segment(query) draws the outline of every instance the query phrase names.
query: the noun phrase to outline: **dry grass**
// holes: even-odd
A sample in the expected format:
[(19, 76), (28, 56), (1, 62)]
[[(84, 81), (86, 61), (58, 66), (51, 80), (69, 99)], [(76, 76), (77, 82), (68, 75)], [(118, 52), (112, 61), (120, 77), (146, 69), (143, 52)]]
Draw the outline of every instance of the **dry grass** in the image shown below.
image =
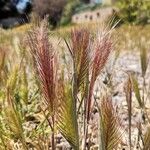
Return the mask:
[[(15, 149), (28, 149), (47, 150), (51, 147), (54, 149), (62, 146), (61, 138), (64, 142), (64, 148), (68, 143), (74, 150), (83, 149), (98, 149), (105, 150), (122, 149), (125, 145), (127, 149), (134, 149), (137, 145), (140, 149), (149, 150), (149, 143), (150, 139), (149, 128), (150, 123), (149, 104), (150, 99), (148, 77), (149, 73), (148, 69), (149, 65), (149, 46), (150, 44), (148, 31), (150, 30), (149, 26), (144, 27), (136, 26), (123, 26), (110, 31), (109, 25), (106, 27), (95, 24), (87, 25), (84, 29), (82, 25), (59, 29), (54, 31), (49, 31), (46, 21), (33, 28), (30, 25), (7, 31), (1, 30), (0, 39), (0, 149), (4, 150)], [(127, 125), (126, 127), (120, 114), (121, 110), (118, 108), (119, 104), (114, 104), (114, 100), (116, 87), (113, 83), (113, 71), (108, 74), (107, 69), (110, 57), (115, 60), (112, 66), (113, 68), (119, 56), (115, 49), (119, 50), (120, 54), (124, 54), (127, 51), (139, 53), (139, 57), (140, 73), (129, 72), (123, 71), (127, 78), (123, 87), (124, 90), (122, 94), (125, 105), (120, 104), (126, 110), (122, 113), (127, 115)], [(136, 112), (140, 117), (137, 122), (133, 119)], [(93, 141), (92, 133), (94, 133), (97, 141)], [(105, 76), (107, 79), (104, 83), (103, 76)]]

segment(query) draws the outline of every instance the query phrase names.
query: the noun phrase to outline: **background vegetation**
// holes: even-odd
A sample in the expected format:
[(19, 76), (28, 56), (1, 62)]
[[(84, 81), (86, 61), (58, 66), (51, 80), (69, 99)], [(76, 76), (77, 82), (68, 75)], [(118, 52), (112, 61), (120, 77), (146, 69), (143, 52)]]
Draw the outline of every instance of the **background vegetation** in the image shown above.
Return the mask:
[(123, 22), (127, 23), (138, 24), (144, 24), (142, 25), (146, 24), (150, 22), (150, 2), (146, 0), (125, 0), (127, 1), (122, 0), (118, 0), (118, 1), (117, 5), (119, 9), (119, 15)]

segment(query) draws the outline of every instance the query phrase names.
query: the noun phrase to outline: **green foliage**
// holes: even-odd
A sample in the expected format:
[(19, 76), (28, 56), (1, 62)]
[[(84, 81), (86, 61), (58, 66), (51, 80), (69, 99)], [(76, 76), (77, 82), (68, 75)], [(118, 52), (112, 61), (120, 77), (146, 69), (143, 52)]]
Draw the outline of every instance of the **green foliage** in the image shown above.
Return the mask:
[(9, 76), (8, 80), (7, 81), (7, 88), (9, 91), (9, 92), (13, 93), (17, 83), (18, 77), (18, 66), (15, 66), (13, 70)]
[(150, 1), (144, 0), (118, 0), (118, 3), (117, 3), (120, 10), (119, 15), (123, 22), (127, 23), (140, 24), (144, 24), (149, 23), (150, 17)]
[(25, 104), (27, 105), (28, 101), (28, 86), (27, 75), (25, 66), (23, 66), (22, 76), (21, 74), (22, 78), (21, 76), (21, 86), (19, 92), (20, 92), (20, 96)]
[[(59, 107), (57, 113), (57, 119), (58, 117), (57, 123), (58, 121), (57, 125), (59, 130), (62, 134), (75, 150), (79, 150), (79, 137), (78, 132), (77, 117), (75, 109), (75, 103), (72, 96), (72, 90), (70, 85), (65, 83), (61, 81), (59, 81), (59, 94), (58, 92)], [(65, 84), (67, 85), (64, 85)]]
[(139, 104), (140, 108), (143, 108), (143, 104), (140, 92), (139, 87), (139, 86), (137, 78), (133, 75), (132, 74), (131, 78), (134, 92), (137, 100)]
[(144, 77), (146, 73), (148, 65), (148, 53), (146, 48), (142, 47), (141, 46), (140, 53), (141, 66), (142, 72), (142, 76)]
[(70, 23), (71, 21), (72, 16), (74, 13), (76, 7), (79, 6), (80, 2), (77, 0), (69, 0), (67, 4), (66, 5), (61, 18), (60, 25), (66, 25)]

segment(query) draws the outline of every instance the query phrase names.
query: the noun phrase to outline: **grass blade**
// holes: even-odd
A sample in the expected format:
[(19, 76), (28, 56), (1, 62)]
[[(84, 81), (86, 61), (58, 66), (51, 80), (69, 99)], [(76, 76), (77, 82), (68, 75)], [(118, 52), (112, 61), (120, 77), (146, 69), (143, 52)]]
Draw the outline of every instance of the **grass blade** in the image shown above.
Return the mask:
[(150, 148), (150, 127), (148, 127), (147, 130), (146, 134), (145, 132), (144, 141), (144, 146), (143, 150), (149, 150)]
[(75, 106), (72, 95), (72, 90), (70, 85), (68, 84), (64, 84), (63, 80), (59, 81), (59, 86), (58, 97), (59, 103), (57, 115), (57, 126), (59, 130), (65, 138), (75, 150), (79, 150), (79, 140), (78, 129), (77, 118)]
[(140, 92), (138, 84), (138, 81), (136, 77), (132, 75), (131, 74), (131, 78), (134, 92), (137, 100), (139, 104), (140, 108), (143, 108), (144, 104), (143, 104)]
[(126, 98), (128, 109), (129, 124), (129, 142), (130, 150), (131, 150), (131, 144), (132, 146), (131, 137), (131, 124), (132, 118), (131, 120), (132, 116), (132, 85), (130, 76), (129, 76), (124, 88), (125, 94), (126, 94)]
[(144, 78), (148, 65), (148, 56), (147, 49), (146, 48), (142, 48), (141, 46), (140, 55), (141, 67), (142, 71), (142, 75)]

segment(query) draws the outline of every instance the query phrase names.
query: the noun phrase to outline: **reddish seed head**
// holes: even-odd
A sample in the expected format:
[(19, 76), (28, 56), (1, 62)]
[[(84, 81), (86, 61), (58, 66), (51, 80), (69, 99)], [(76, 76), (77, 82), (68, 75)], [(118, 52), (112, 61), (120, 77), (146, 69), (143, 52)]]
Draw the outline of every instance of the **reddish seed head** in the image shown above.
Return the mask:
[(35, 62), (35, 66), (39, 77), (41, 86), (46, 102), (49, 106), (51, 110), (52, 111), (53, 111), (55, 95), (56, 73), (56, 68), (57, 70), (56, 64), (57, 66), (56, 58), (52, 44), (49, 41), (48, 36), (48, 32), (47, 27), (45, 23), (44, 23), (39, 26), (39, 27), (35, 29), (31, 32), (29, 33), (28, 40), (30, 49)]

